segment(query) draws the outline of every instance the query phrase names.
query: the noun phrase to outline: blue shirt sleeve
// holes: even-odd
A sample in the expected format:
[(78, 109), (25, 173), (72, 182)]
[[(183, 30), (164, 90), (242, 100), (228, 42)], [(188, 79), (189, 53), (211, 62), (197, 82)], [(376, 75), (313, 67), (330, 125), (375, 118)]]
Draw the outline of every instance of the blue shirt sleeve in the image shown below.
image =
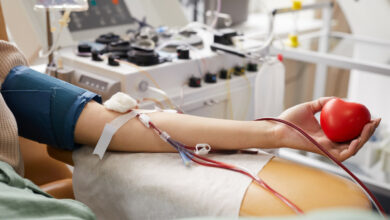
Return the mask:
[(13, 113), (16, 119), (20, 136), (66, 150), (73, 150), (80, 146), (74, 143), (74, 131), (76, 123), (84, 107), (89, 101), (94, 100), (101, 103), (102, 101), (100, 96), (87, 90), (78, 87), (53, 77), (35, 71), (25, 66), (17, 66), (11, 70), (7, 77), (2, 85), (1, 92), (8, 106)]

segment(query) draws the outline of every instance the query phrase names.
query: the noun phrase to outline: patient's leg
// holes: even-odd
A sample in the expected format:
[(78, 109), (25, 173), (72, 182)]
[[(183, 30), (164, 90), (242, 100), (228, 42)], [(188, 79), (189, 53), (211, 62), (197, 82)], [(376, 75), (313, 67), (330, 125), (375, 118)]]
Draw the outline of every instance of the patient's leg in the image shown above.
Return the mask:
[[(370, 209), (371, 205), (369, 200), (356, 184), (344, 178), (312, 168), (294, 163), (289, 161), (278, 158), (274, 158), (257, 174), (271, 187), (294, 203), (305, 212), (306, 211), (331, 207), (352, 207), (366, 209)], [(293, 214), (293, 211), (269, 192), (253, 182), (248, 188), (243, 200), (240, 211), (240, 216), (256, 216)]]

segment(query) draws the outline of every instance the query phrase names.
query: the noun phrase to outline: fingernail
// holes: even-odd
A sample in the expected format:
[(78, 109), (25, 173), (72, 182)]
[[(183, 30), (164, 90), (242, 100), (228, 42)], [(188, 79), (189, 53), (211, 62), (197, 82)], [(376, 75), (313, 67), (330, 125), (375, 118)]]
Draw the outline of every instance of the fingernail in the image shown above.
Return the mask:
[(376, 121), (376, 127), (380, 124), (381, 120), (381, 118), (378, 118), (380, 119)]

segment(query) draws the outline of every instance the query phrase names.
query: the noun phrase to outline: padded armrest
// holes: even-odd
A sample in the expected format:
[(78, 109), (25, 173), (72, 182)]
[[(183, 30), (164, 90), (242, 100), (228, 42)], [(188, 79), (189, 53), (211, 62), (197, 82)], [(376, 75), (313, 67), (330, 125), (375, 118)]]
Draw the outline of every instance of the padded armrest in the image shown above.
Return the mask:
[[(309, 211), (321, 209), (346, 207), (370, 210), (371, 206), (370, 201), (360, 187), (353, 182), (345, 178), (314, 168), (299, 164), (284, 159), (274, 158), (259, 172), (259, 177), (264, 180), (267, 184), (293, 202), (305, 211)], [(240, 216), (260, 216), (283, 215), (294, 214), (291, 210), (279, 200), (265, 189), (256, 184), (251, 184), (248, 188), (241, 207)]]
[(47, 147), (47, 151), (50, 157), (51, 157), (57, 160), (72, 166), (74, 166), (73, 160), (72, 157), (72, 151), (62, 150), (54, 147), (48, 146)]
[(42, 190), (49, 194), (58, 199), (75, 199), (73, 191), (72, 180), (73, 179), (70, 178), (66, 179), (59, 180), (52, 182), (39, 186)]

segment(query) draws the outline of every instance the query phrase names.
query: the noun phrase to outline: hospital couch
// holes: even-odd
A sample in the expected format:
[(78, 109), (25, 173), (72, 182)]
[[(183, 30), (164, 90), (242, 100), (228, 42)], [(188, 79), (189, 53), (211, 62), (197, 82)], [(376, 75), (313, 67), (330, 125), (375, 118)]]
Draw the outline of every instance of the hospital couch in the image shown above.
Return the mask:
[(47, 146), (24, 138), (20, 137), (19, 141), (22, 155), (24, 162), (24, 177), (30, 180), (37, 185), (44, 191), (48, 193), (54, 197), (60, 199), (66, 199), (64, 198), (74, 199), (73, 189), (72, 182), (72, 174), (70, 170), (65, 163), (54, 159), (47, 154)]
[[(330, 208), (356, 208), (366, 210), (370, 210), (371, 206), (370, 202), (360, 188), (349, 180), (323, 171), (278, 158), (274, 158), (260, 171), (259, 176), (280, 193), (284, 195), (294, 202), (305, 211), (318, 210)], [(266, 190), (252, 183), (247, 189), (240, 211), (240, 216), (273, 216), (293, 214), (292, 211), (277, 199)], [(70, 152), (52, 148), (48, 148), (49, 155), (68, 164), (73, 164), (72, 156)]]

